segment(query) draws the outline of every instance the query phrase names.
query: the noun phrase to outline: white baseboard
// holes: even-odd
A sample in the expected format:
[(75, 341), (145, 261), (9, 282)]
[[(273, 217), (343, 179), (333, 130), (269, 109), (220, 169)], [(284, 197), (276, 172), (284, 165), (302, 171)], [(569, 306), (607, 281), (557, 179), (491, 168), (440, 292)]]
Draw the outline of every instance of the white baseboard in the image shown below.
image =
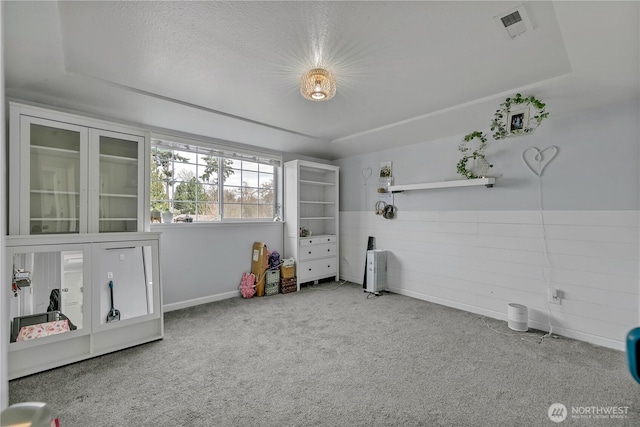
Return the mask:
[[(391, 288), (390, 286), (389, 291), (414, 298), (427, 301), (465, 311), (482, 315), (500, 320), (507, 321), (507, 314), (485, 309), (440, 298), (426, 295), (412, 291), (408, 291), (400, 288)], [(562, 336), (617, 350), (626, 351), (626, 346), (625, 342), (602, 337), (582, 332), (564, 328), (553, 325), (553, 334)], [(529, 327), (535, 329), (547, 332), (549, 331), (549, 324), (531, 320), (528, 321)]]
[[(498, 312), (477, 307), (423, 294), (394, 287), (390, 287), (389, 291), (395, 293), (449, 307), (486, 316), (492, 318), (504, 321), (508, 321), (506, 313)], [(557, 326), (553, 326), (553, 333), (559, 335), (570, 338), (621, 351), (625, 351), (626, 347), (625, 342), (602, 337), (582, 332), (564, 328)], [(189, 307), (241, 296), (239, 291), (231, 291), (225, 293), (169, 304), (163, 306), (164, 312), (168, 312)], [(549, 325), (545, 323), (529, 320), (529, 327), (543, 331), (549, 331)], [(352, 277), (345, 275), (341, 275), (341, 279), (355, 283), (362, 284), (358, 278)]]
[(344, 275), (346, 274), (341, 274), (340, 277), (341, 280), (347, 280), (347, 281), (362, 285), (363, 283), (363, 279), (362, 277), (358, 278), (352, 276)]
[(238, 297), (241, 295), (239, 291), (231, 291), (223, 293), (205, 297), (198, 298), (180, 302), (163, 305), (163, 311), (168, 312), (194, 306), (222, 300), (232, 298)]
[[(594, 335), (560, 327), (553, 325), (553, 335), (558, 335), (574, 339), (609, 348), (625, 352), (626, 350), (626, 343), (623, 341), (619, 341)], [(533, 328), (548, 331), (548, 324), (533, 321), (529, 321), (529, 326)]]

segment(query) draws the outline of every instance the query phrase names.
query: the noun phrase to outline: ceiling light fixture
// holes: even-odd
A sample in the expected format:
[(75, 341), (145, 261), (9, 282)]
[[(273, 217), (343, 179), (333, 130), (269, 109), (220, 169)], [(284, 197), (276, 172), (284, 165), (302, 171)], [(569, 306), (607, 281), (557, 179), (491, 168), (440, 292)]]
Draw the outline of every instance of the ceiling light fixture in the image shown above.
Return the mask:
[(300, 91), (303, 97), (309, 100), (316, 101), (325, 101), (333, 98), (336, 92), (336, 81), (334, 76), (327, 70), (319, 68), (315, 68), (303, 74), (300, 83)]

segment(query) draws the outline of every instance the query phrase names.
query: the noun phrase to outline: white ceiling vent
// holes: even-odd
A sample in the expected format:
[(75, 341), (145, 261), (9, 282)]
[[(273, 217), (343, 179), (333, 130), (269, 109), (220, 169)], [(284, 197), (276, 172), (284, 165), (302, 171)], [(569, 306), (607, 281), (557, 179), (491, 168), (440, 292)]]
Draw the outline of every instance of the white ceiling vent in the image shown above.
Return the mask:
[(533, 29), (524, 5), (521, 5), (495, 17), (493, 17), (503, 33), (508, 39), (512, 39), (524, 33)]

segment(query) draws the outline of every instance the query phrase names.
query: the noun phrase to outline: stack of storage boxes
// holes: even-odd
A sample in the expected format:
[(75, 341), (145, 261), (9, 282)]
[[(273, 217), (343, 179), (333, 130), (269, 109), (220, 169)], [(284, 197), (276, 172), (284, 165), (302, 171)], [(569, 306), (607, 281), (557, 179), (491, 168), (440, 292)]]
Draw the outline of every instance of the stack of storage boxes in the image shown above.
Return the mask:
[(293, 262), (289, 262), (285, 261), (280, 267), (280, 292), (284, 294), (286, 293), (295, 292), (297, 289), (297, 281), (295, 275), (295, 266)]

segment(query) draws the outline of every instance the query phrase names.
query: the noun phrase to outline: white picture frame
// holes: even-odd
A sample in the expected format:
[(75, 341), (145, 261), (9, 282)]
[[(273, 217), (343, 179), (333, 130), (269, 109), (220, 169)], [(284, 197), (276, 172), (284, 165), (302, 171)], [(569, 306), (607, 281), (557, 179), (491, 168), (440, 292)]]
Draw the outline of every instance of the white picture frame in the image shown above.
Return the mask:
[(508, 112), (510, 113), (507, 116), (505, 125), (507, 129), (509, 134), (516, 135), (524, 133), (529, 127), (530, 114), (530, 110), (529, 106)]

